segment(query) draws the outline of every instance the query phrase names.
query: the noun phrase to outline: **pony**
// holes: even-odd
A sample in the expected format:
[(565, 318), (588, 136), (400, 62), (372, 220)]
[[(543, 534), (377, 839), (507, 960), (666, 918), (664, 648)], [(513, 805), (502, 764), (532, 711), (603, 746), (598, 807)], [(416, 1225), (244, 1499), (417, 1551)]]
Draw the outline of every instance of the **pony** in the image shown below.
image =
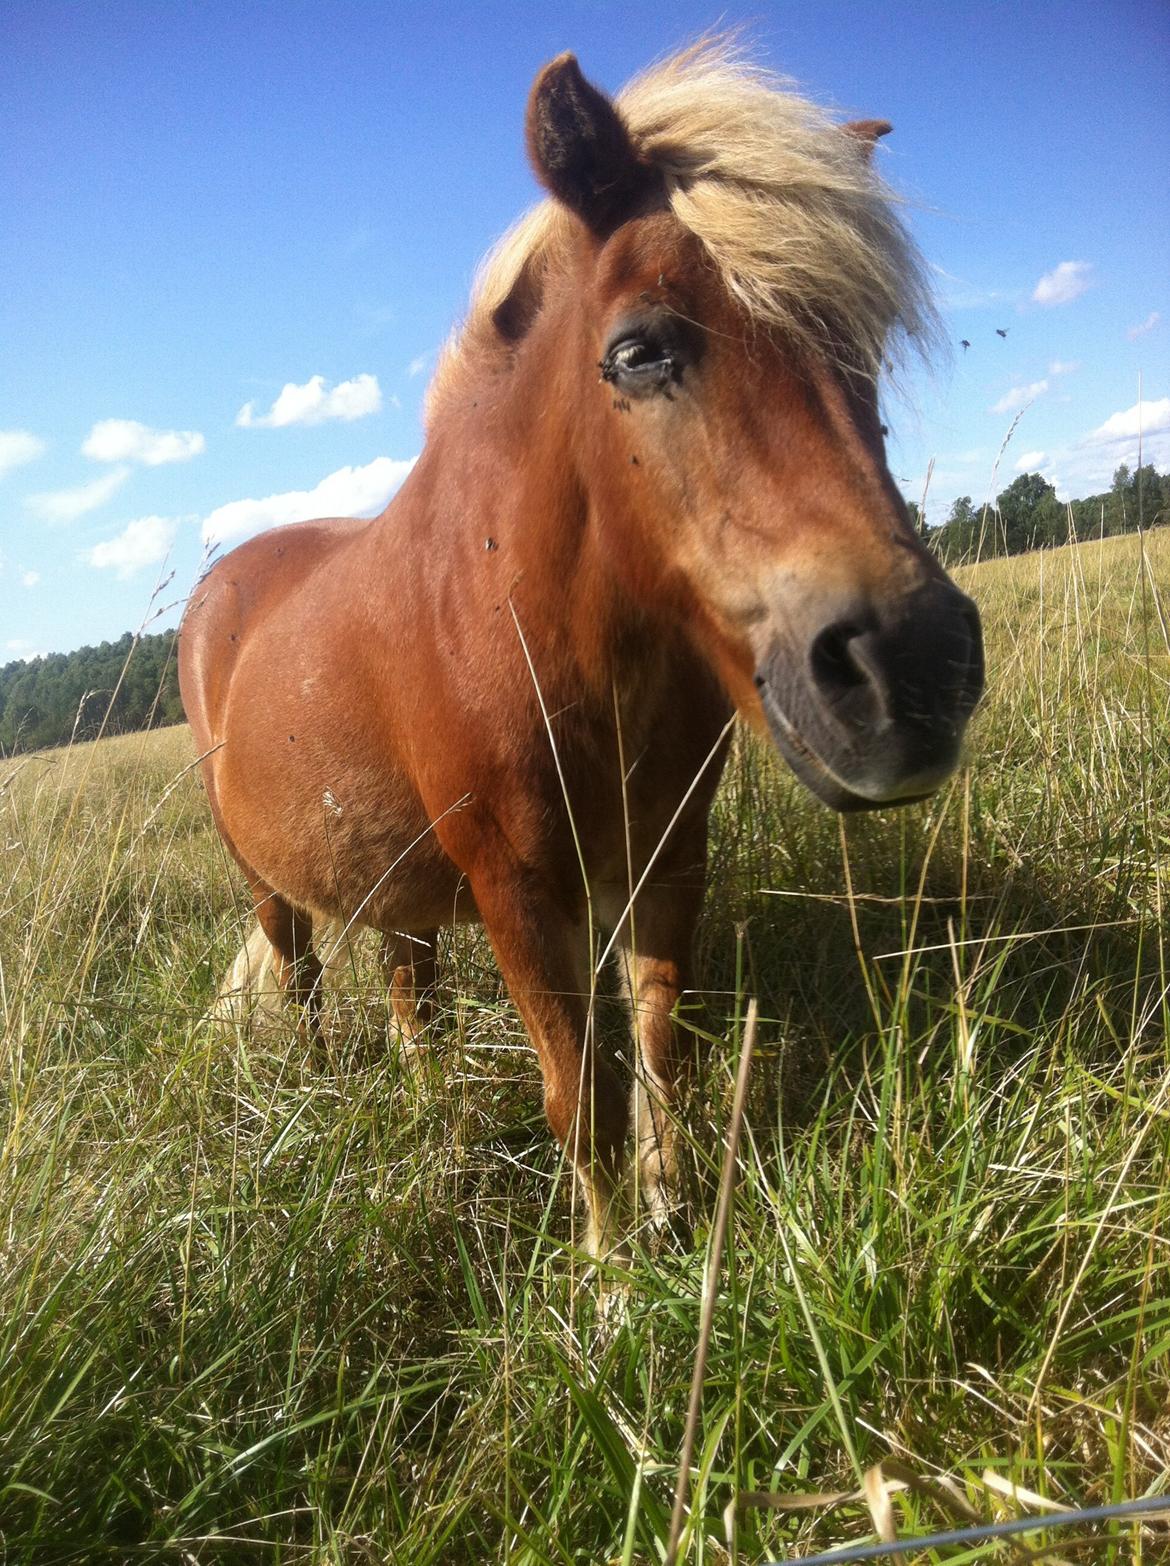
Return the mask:
[[(548, 1123), (574, 1166), (588, 1214), (587, 1250), (603, 1258), (623, 1244), (625, 1144), (634, 1121), (637, 1178), (652, 1220), (668, 1221), (678, 1205), (677, 1107), (689, 1066), (675, 1006), (691, 982), (691, 946), (704, 891), (708, 815), (735, 714), (770, 738), (809, 792), (840, 812), (896, 805), (926, 797), (952, 773), (984, 680), (979, 617), (918, 536), (886, 463), (877, 384), (901, 346), (928, 346), (936, 326), (922, 262), (872, 161), (885, 121), (840, 123), (723, 43), (703, 42), (658, 65), (611, 101), (565, 53), (537, 74), (526, 109), (526, 149), (547, 197), (504, 238), (481, 271), (464, 325), (445, 350), (428, 395), (425, 446), (403, 486), (378, 518), (304, 521), (255, 536), (215, 563), (193, 592), (181, 626), (179, 677), (215, 824), (249, 884), (257, 920), (228, 984), (253, 988), (263, 967), (315, 1036), (322, 965), (312, 939), (331, 923), (380, 931), (394, 1015), (405, 1038), (417, 1038), (431, 1016), (437, 930), (458, 921), (481, 920), (540, 1062)], [(634, 1033), (633, 1094), (592, 1024), (597, 968), (617, 951)]]

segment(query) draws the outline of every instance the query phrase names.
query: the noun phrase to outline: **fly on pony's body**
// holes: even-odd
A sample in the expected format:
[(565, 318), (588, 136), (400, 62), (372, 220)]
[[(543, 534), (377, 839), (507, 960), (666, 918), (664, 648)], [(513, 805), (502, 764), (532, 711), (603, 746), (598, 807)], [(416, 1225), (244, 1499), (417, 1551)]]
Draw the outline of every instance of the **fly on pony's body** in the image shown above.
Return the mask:
[(619, 1240), (628, 1094), (589, 1028), (593, 926), (618, 948), (636, 1025), (635, 1120), (642, 1189), (654, 1214), (668, 1214), (675, 1197), (675, 1104), (688, 1058), (673, 1024), (703, 894), (708, 815), (734, 710), (767, 733), (812, 792), (842, 811), (924, 797), (952, 772), (983, 681), (978, 615), (918, 539), (885, 461), (876, 379), (894, 338), (929, 335), (932, 318), (919, 260), (870, 164), (882, 121), (843, 127), (716, 44), (681, 53), (609, 102), (564, 55), (540, 72), (528, 105), (528, 152), (551, 198), (520, 223), (487, 264), (462, 333), (444, 357), (429, 396), (427, 444), (405, 485), (380, 518), (301, 523), (254, 538), (217, 563), (194, 595), (183, 624), (179, 673), (216, 823), (252, 888), (259, 924), (228, 981), (248, 987), (263, 968), (315, 1021), (320, 965), (312, 947), (314, 923), (339, 920), (381, 930), (396, 1014), (408, 1035), (425, 1023), (439, 925), (480, 918), (541, 1061), (549, 1123), (575, 1162), (590, 1215), (589, 1248), (602, 1255)]

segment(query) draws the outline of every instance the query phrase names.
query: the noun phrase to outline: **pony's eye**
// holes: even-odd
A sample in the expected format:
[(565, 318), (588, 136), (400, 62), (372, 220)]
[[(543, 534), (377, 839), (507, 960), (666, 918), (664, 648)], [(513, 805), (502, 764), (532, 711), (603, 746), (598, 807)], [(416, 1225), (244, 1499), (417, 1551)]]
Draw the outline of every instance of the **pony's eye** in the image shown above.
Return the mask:
[(664, 363), (669, 363), (669, 355), (660, 354), (649, 342), (634, 339), (619, 344), (613, 349), (610, 357), (613, 368), (617, 371), (635, 371)]
[(613, 345), (607, 352), (600, 365), (602, 379), (617, 385), (624, 392), (638, 393), (660, 390), (679, 378), (680, 364), (678, 357), (673, 351), (645, 338), (626, 338)]

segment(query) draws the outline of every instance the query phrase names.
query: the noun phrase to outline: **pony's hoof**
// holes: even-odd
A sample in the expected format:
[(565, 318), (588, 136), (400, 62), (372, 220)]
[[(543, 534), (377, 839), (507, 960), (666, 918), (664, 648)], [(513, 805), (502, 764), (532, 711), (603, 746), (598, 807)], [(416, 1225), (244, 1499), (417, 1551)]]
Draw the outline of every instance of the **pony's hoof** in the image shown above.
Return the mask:
[(581, 1287), (596, 1290), (599, 1300), (603, 1300), (613, 1293), (627, 1291), (630, 1285), (633, 1262), (632, 1252), (624, 1241), (608, 1247), (603, 1258), (591, 1257), (581, 1276)]
[(629, 1322), (630, 1314), (631, 1281), (626, 1278), (620, 1281), (611, 1280), (600, 1285), (596, 1321), (599, 1331), (608, 1339)]
[(433, 1058), (436, 1052), (436, 1031), (431, 1025), (404, 1024), (400, 1019), (395, 1019), (389, 1031), (389, 1042), (403, 1061), (421, 1060)]
[(653, 1256), (669, 1252), (684, 1255), (690, 1252), (694, 1244), (694, 1225), (689, 1204), (681, 1200), (664, 1201), (660, 1200), (652, 1204), (645, 1218), (643, 1231), (649, 1251)]

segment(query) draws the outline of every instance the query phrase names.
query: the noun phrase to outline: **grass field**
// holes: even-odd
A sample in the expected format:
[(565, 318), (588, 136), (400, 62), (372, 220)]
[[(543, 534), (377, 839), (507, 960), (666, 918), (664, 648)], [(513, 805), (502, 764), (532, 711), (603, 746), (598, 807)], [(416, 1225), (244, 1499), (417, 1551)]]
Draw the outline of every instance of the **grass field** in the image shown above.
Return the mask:
[[(386, 1046), (386, 997), (362, 963), (328, 1004), (329, 1060), (310, 1067), (291, 1027), (229, 1039), (202, 1020), (248, 917), (238, 881), (214, 834), (183, 729), (0, 763), (0, 1051), (6, 1095), (0, 1162), (0, 1559), (13, 1562), (653, 1562), (661, 1559), (685, 1416), (704, 1259), (702, 1218), (694, 1250), (638, 1257), (621, 1308), (602, 1316), (570, 1245), (569, 1187), (543, 1122), (536, 1064), (478, 933), (446, 936), (439, 1047), (413, 1060)], [(991, 682), (966, 771), (932, 804), (844, 823), (803, 795), (775, 759), (741, 735), (714, 816), (711, 890), (701, 935), (702, 1029), (713, 1037), (689, 1122), (697, 1165), (715, 1180), (747, 996), (759, 996), (761, 1021), (728, 1268), (715, 1321), (696, 1462), (688, 1561), (729, 1560), (722, 1511), (739, 1491), (853, 1491), (868, 1466), (894, 1457), (921, 1475), (949, 1474), (988, 1519), (1019, 1511), (984, 1475), (1073, 1506), (1170, 1489), (1170, 951), (1170, 529), (988, 564), (963, 574), (985, 613)], [(864, 1504), (825, 1510), (739, 1510), (737, 1559), (752, 1563), (872, 1537)], [(1056, 1560), (1170, 1561), (1167, 1524), (1118, 1529), (1108, 1547), (1061, 1542)], [(928, 1493), (906, 1489), (893, 1502), (904, 1532), (951, 1524)], [(1023, 1560), (987, 1544), (946, 1560)]]

